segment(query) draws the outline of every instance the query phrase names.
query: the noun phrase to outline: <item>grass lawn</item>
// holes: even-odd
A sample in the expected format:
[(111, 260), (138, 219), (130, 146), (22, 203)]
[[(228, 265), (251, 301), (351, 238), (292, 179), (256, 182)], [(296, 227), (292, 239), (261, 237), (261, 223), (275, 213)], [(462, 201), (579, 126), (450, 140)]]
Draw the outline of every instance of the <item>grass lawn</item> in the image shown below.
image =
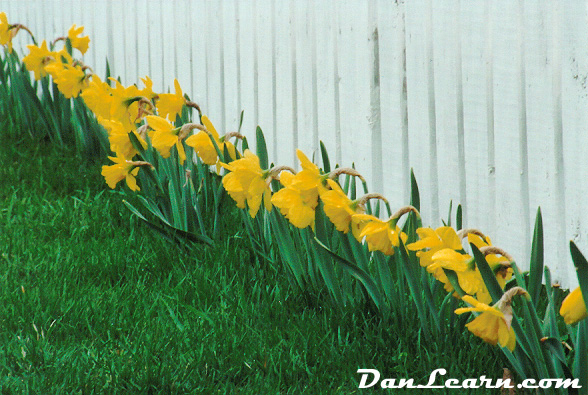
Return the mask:
[(500, 377), (504, 365), (497, 351), (469, 333), (457, 339), (443, 338), (436, 345), (425, 348), (420, 344), (417, 317), (411, 322), (384, 322), (363, 312), (335, 312), (316, 295), (304, 295), (290, 287), (279, 269), (254, 261), (243, 232), (228, 225), (221, 239), (213, 248), (196, 246), (185, 252), (163, 240), (135, 220), (121, 202), (123, 196), (108, 189), (100, 175), (100, 164), (87, 164), (72, 151), (59, 151), (53, 146), (28, 140), (1, 142), (0, 155), (0, 393), (50, 394), (131, 393), (211, 394), (338, 394), (371, 393), (358, 388), (357, 368), (379, 369), (384, 377), (411, 378), (423, 385), (434, 368), (447, 368), (447, 378)]

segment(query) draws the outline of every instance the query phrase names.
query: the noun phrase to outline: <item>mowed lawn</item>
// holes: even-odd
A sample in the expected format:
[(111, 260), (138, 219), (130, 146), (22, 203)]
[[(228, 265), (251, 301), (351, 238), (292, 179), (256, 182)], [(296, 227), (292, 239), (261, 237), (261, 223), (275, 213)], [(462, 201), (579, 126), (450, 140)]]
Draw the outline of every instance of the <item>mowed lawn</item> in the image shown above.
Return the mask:
[(382, 322), (379, 317), (360, 311), (336, 312), (321, 295), (307, 295), (289, 285), (279, 266), (255, 261), (243, 232), (227, 221), (222, 237), (212, 248), (195, 245), (182, 249), (162, 239), (133, 218), (121, 202), (124, 196), (107, 188), (100, 174), (100, 164), (83, 161), (73, 150), (60, 150), (49, 144), (27, 140), (2, 142), (0, 146), (0, 386), (2, 394), (168, 393), (173, 394), (337, 394), (372, 393), (358, 388), (358, 368), (379, 369), (385, 377), (410, 378), (425, 384), (432, 369), (442, 367), (448, 370), (447, 378), (500, 377), (504, 365), (495, 349), (467, 333), (457, 339), (441, 338), (436, 345), (421, 345), (416, 315), (412, 322)]

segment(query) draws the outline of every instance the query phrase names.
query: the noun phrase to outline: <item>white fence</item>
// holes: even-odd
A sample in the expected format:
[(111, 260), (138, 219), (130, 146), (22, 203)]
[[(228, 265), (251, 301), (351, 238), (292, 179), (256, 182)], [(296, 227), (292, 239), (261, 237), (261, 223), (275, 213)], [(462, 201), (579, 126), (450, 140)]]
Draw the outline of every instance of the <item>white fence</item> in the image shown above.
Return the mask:
[[(155, 82), (155, 89), (167, 90), (176, 76), (183, 88), (223, 131), (236, 129), (241, 109), (245, 109), (244, 132), (252, 139), (257, 123), (265, 131), (272, 160), (293, 165), (297, 146), (308, 154), (317, 153), (319, 139), (324, 141), (334, 161), (347, 166), (353, 162), (369, 181), (372, 191), (384, 192), (394, 208), (408, 203), (409, 171), (413, 166), (421, 192), (423, 222), (437, 227), (446, 216), (450, 201), (464, 204), (466, 226), (478, 228), (492, 236), (495, 244), (511, 252), (522, 267), (527, 268), (535, 211), (541, 205), (544, 219), (546, 264), (555, 272), (554, 279), (567, 286), (577, 284), (567, 245), (571, 238), (588, 254), (588, 13), (586, 1), (441, 0), (369, 1), (270, 0), (144, 1), (0, 0), (0, 11), (6, 11), (9, 21), (24, 23), (42, 40), (62, 36), (73, 23), (84, 25), (92, 40), (85, 60), (101, 76), (105, 75), (105, 57), (126, 85), (148, 74)], [(28, 41), (22, 33), (16, 48)]]

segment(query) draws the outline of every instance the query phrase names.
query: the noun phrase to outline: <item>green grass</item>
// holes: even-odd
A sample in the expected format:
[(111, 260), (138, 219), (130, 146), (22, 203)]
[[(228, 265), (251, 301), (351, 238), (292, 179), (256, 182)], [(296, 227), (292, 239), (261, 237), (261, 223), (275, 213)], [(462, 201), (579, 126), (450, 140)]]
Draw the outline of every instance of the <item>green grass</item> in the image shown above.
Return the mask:
[(496, 350), (468, 333), (458, 339), (442, 338), (432, 347), (424, 348), (420, 343), (417, 316), (411, 322), (384, 322), (368, 313), (332, 311), (319, 295), (303, 295), (291, 288), (279, 269), (254, 260), (244, 233), (227, 223), (220, 243), (211, 248), (196, 246), (184, 251), (166, 242), (133, 219), (121, 202), (121, 194), (108, 190), (100, 174), (100, 164), (88, 164), (73, 152), (30, 141), (2, 141), (0, 156), (0, 393), (52, 394), (129, 393), (212, 394), (336, 394), (371, 393), (358, 388), (357, 368), (378, 368), (384, 377), (409, 378), (424, 384), (433, 368), (446, 367), (449, 378), (502, 377), (502, 365)]

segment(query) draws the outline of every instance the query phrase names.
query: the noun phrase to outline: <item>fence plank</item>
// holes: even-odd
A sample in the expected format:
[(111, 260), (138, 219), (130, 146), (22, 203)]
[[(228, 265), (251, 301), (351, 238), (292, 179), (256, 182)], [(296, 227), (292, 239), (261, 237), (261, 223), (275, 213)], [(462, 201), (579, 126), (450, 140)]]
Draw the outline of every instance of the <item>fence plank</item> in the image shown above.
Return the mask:
[(415, 173), (421, 194), (421, 213), (425, 222), (433, 226), (440, 226), (438, 198), (437, 172), (433, 165), (436, 161), (435, 136), (434, 101), (430, 101), (430, 95), (435, 93), (430, 91), (433, 74), (429, 40), (431, 36), (429, 23), (429, 18), (432, 18), (429, 2), (422, 0), (406, 3), (406, 38), (407, 97), (409, 136), (409, 159)]
[(380, 95), (382, 151), (382, 192), (390, 202), (391, 207), (395, 208), (409, 203), (408, 127), (408, 121), (406, 117), (406, 101), (405, 80), (406, 76), (405, 47), (405, 5), (400, 2), (392, 6), (388, 6), (386, 1), (382, 0), (377, 3), (377, 23), (379, 43), (379, 73)]

